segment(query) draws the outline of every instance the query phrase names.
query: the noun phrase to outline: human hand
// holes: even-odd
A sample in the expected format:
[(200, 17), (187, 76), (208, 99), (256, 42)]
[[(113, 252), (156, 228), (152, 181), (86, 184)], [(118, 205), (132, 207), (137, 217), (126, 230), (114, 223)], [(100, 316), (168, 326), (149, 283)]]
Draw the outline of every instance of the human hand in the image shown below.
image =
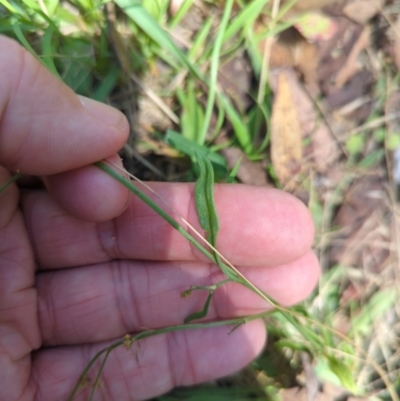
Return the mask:
[[(162, 219), (113, 179), (90, 164), (105, 158), (119, 164), (116, 154), (128, 137), (128, 124), (122, 114), (107, 106), (80, 98), (43, 68), (34, 58), (13, 41), (0, 36), (0, 186), (7, 182), (15, 171), (41, 177), (47, 190), (25, 190), (20, 195), (17, 185), (10, 186), (0, 196), (0, 401), (44, 401), (65, 400), (88, 362), (98, 350), (130, 332), (179, 324), (191, 313), (202, 308), (206, 294), (199, 291), (184, 299), (180, 295), (192, 285), (209, 285), (221, 279), (219, 268), (211, 265)], [(312, 221), (305, 207), (291, 195), (272, 189), (233, 185), (217, 185), (215, 192), (216, 204), (221, 226), (217, 248), (253, 282), (281, 304), (289, 305), (304, 299), (315, 285), (319, 272), (318, 262), (310, 248), (313, 236)], [(228, 336), (231, 328), (223, 327), (168, 333), (142, 340), (136, 350), (116, 349), (110, 356), (102, 376), (103, 388), (96, 392), (96, 400), (136, 400), (148, 398), (167, 391), (177, 385), (189, 385), (232, 373), (249, 363), (261, 350), (267, 338), (263, 321), (256, 320), (239, 327)], [(269, 306), (248, 290), (236, 284), (229, 284), (216, 291), (208, 315), (209, 319), (224, 319), (263, 311)], [(198, 228), (192, 184), (150, 183), (151, 187)], [(75, 399), (88, 399), (84, 389)]]

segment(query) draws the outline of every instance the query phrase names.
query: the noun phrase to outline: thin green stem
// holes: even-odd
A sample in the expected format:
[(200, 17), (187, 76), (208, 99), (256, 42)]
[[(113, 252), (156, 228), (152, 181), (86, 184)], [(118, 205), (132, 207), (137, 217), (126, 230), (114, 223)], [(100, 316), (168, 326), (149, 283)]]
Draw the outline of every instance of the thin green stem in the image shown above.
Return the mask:
[(212, 115), (216, 96), (216, 91), (218, 78), (219, 60), (221, 50), (226, 30), (231, 12), (233, 6), (234, 0), (227, 0), (225, 7), (223, 16), (220, 24), (218, 32), (213, 49), (211, 61), (210, 74), (209, 91), (205, 114), (203, 127), (198, 139), (198, 143), (204, 144), (208, 130)]
[(108, 347), (105, 355), (102, 362), (98, 372), (96, 376), (96, 378), (93, 384), (91, 393), (89, 399), (89, 401), (92, 401), (95, 391), (99, 384), (101, 374), (103, 371), (105, 366), (106, 360), (107, 362), (108, 357), (114, 348)]
[(96, 162), (95, 165), (110, 175), (131, 191), (155, 211), (165, 220), (191, 243), (199, 250), (211, 260), (216, 262), (214, 255), (210, 252), (203, 246), (190, 234), (173, 218), (169, 215), (159, 206), (139, 189), (130, 181), (118, 173), (110, 167), (103, 162)]
[[(210, 252), (202, 245), (182, 226), (151, 199), (146, 195), (129, 180), (121, 175), (105, 163), (101, 161), (94, 164), (104, 171), (130, 190), (155, 211), (191, 243), (214, 263), (219, 264), (214, 254)], [(256, 294), (260, 296), (272, 305), (278, 307), (278, 303), (249, 281), (232, 265), (223, 264), (226, 270), (233, 269), (239, 276), (230, 278), (234, 281), (245, 286)], [(217, 253), (215, 248), (213, 248), (214, 252)]]
[(6, 190), (11, 184), (21, 177), (21, 173), (18, 172), (12, 176), (4, 185), (0, 186), (0, 194)]
[[(239, 325), (255, 320), (264, 318), (273, 313), (275, 311), (272, 310), (248, 316), (242, 316), (235, 318), (218, 321), (197, 323), (191, 323), (166, 327), (158, 329), (145, 330), (133, 336), (131, 340), (131, 344), (137, 341), (157, 335), (186, 330), (191, 330), (225, 326), (233, 325), (236, 327)], [(104, 368), (105, 363), (109, 355), (113, 350), (122, 345), (126, 342), (124, 340), (120, 340), (98, 352), (92, 359), (86, 367), (68, 398), (67, 401), (72, 401), (79, 389), (83, 380), (87, 375), (89, 371), (96, 361), (102, 354), (107, 353), (103, 361), (95, 381), (93, 385), (95, 390), (96, 385), (99, 381), (101, 373)], [(92, 389), (89, 401), (92, 399), (93, 389)]]
[(89, 371), (94, 364), (101, 355), (106, 352), (110, 348), (114, 349), (119, 346), (123, 344), (123, 341), (118, 341), (111, 346), (103, 349), (96, 354), (91, 360), (82, 373), (79, 378), (76, 384), (68, 398), (67, 401), (72, 401), (74, 397), (79, 389), (84, 379), (86, 378)]

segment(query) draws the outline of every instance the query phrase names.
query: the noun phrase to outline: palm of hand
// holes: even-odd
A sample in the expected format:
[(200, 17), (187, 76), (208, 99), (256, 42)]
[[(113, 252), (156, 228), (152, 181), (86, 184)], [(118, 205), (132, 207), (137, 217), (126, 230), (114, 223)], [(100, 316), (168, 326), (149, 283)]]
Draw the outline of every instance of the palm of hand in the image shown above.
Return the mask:
[[(221, 279), (219, 269), (209, 264), (176, 232), (117, 183), (90, 165), (94, 161), (111, 156), (122, 146), (127, 134), (127, 125), (119, 114), (107, 114), (102, 107), (79, 99), (9, 40), (0, 37), (1, 47), (9, 50), (0, 60), (1, 69), (9, 79), (0, 81), (0, 165), (0, 184), (10, 178), (9, 170), (19, 169), (24, 173), (43, 176), (48, 192), (38, 190), (25, 192), (19, 202), (18, 187), (10, 186), (0, 197), (0, 400), (61, 400), (66, 398), (85, 366), (96, 352), (115, 339), (130, 332), (182, 323), (187, 315), (203, 306), (205, 294), (198, 292), (183, 300), (179, 295), (191, 285), (209, 285)], [(290, 304), (299, 301), (312, 289), (318, 275), (318, 264), (309, 248), (312, 238), (312, 225), (306, 209), (295, 199), (278, 191), (240, 186), (219, 186), (216, 192), (216, 201), (221, 227), (218, 249), (260, 287), (281, 303)], [(102, 377), (103, 387), (96, 395), (97, 399), (143, 399), (165, 392), (175, 385), (191, 384), (228, 374), (242, 367), (259, 353), (266, 339), (263, 322), (255, 321), (240, 327), (228, 337), (230, 328), (216, 328), (165, 334), (141, 341), (139, 348), (128, 351), (122, 347), (112, 352)], [(265, 309), (266, 305), (254, 295), (233, 283), (216, 292), (208, 317), (215, 319), (254, 313)], [(193, 224), (198, 225), (192, 199), (193, 186), (184, 184), (152, 184), (153, 188)], [(85, 127), (85, 136), (80, 131), (76, 127)]]

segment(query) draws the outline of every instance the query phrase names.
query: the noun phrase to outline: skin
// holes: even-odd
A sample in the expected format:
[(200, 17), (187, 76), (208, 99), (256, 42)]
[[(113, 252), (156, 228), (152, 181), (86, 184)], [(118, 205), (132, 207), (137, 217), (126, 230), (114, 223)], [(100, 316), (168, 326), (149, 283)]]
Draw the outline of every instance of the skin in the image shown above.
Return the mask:
[[(40, 177), (47, 189), (20, 190), (17, 185), (10, 186), (0, 197), (0, 400), (17, 401), (44, 401), (65, 400), (85, 366), (98, 350), (130, 332), (179, 324), (191, 313), (202, 308), (206, 294), (198, 291), (183, 300), (179, 295), (191, 285), (207, 285), (222, 279), (219, 270), (210, 264), (165, 222), (118, 183), (91, 164), (104, 158), (120, 164), (116, 153), (127, 139), (129, 128), (124, 116), (113, 108), (78, 97), (40, 65), (35, 59), (9, 38), (0, 37), (0, 186), (17, 170), (27, 175)], [(310, 248), (313, 237), (313, 224), (307, 209), (295, 198), (278, 190), (240, 185), (218, 185), (214, 192), (221, 225), (217, 248), (253, 282), (282, 304), (291, 305), (304, 299), (316, 284), (319, 273), (318, 263)], [(188, 385), (230, 374), (245, 366), (262, 351), (266, 340), (265, 324), (257, 320), (241, 326), (229, 335), (230, 327), (210, 328), (166, 334), (143, 340), (129, 351), (121, 347), (111, 354), (102, 377), (103, 389), (96, 392), (95, 400), (142, 400), (165, 392), (177, 385)], [(213, 298), (208, 318), (219, 319), (265, 311), (269, 306), (249, 291), (234, 283), (218, 289)], [(149, 183), (157, 192), (195, 226), (199, 227), (193, 203), (193, 184)], [(82, 391), (76, 400), (87, 400), (87, 391)]]

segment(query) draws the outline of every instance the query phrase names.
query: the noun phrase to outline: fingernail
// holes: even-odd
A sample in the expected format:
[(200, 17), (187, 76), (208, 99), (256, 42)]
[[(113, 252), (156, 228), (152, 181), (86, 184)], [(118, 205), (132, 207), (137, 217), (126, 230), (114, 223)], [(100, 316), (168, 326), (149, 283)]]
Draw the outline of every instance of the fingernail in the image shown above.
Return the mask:
[(121, 130), (126, 131), (128, 128), (128, 122), (125, 116), (121, 112), (114, 108), (110, 106), (105, 104), (88, 98), (83, 96), (78, 96), (79, 100), (88, 113), (98, 120), (109, 125), (116, 127)]

